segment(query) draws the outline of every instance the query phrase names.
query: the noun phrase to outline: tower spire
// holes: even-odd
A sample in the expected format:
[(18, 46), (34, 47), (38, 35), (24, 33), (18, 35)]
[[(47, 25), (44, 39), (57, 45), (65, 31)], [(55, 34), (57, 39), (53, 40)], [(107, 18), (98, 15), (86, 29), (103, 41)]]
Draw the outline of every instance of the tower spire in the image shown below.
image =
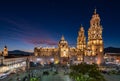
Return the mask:
[(65, 40), (64, 36), (62, 34), (61, 40)]
[(4, 48), (7, 48), (6, 44)]
[(81, 23), (80, 30), (81, 31), (85, 30), (84, 29), (82, 24)]
[(95, 15), (97, 11), (97, 10), (95, 7), (94, 12)]
[(83, 50), (84, 47), (86, 47), (86, 38), (84, 33), (84, 29), (81, 23), (80, 29), (78, 33), (77, 42), (77, 49)]

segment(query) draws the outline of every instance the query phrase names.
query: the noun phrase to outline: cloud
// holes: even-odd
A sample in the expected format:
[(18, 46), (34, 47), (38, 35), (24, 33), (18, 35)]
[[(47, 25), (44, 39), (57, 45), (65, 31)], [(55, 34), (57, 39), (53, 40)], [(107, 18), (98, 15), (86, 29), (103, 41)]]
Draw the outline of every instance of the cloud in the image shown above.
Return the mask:
[(46, 29), (43, 29), (45, 28), (39, 25), (36, 25), (32, 23), (33, 24), (24, 21), (12, 19), (2, 18), (0, 18), (0, 20), (4, 21), (6, 23), (10, 24), (10, 26), (8, 26), (9, 31), (6, 32), (8, 33), (3, 34), (5, 33), (2, 33), (5, 38), (7, 38), (7, 40), (17, 40), (27, 43), (35, 45), (50, 45), (48, 46), (58, 45), (58, 41), (55, 41), (53, 37), (48, 33)]
[(52, 46), (53, 45), (58, 45), (58, 42), (55, 41), (50, 39), (31, 39), (29, 40), (24, 40), (25, 42), (30, 43), (36, 45), (43, 45), (43, 44)]

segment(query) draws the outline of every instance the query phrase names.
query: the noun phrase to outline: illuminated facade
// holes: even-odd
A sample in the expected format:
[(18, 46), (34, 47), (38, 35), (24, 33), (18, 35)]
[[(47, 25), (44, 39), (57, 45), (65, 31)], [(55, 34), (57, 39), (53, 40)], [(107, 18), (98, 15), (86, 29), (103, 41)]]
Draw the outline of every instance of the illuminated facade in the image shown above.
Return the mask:
[(104, 47), (102, 37), (102, 27), (100, 23), (100, 18), (98, 13), (97, 15), (96, 9), (95, 9), (91, 19), (90, 22), (90, 27), (88, 31), (88, 40), (86, 43), (86, 37), (84, 33), (85, 33), (83, 26), (81, 25), (80, 29), (78, 33), (77, 42), (77, 46), (75, 47), (69, 47), (68, 43), (65, 39), (63, 35), (61, 38), (61, 40), (60, 40), (57, 48), (41, 48), (35, 47), (34, 50), (34, 55), (37, 56), (42, 57), (40, 58), (44, 57), (48, 57), (48, 58), (52, 57), (54, 58), (54, 62), (61, 62), (59, 63), (70, 62), (72, 60), (84, 61), (85, 62), (90, 63), (94, 63), (101, 64), (103, 61), (103, 49)]
[(25, 57), (13, 58), (9, 58), (3, 59), (5, 58), (1, 57), (0, 60), (2, 59), (3, 60), (3, 64), (0, 68), (0, 73), (3, 73), (7, 71), (12, 71), (16, 69), (19, 69), (20, 68), (25, 70), (26, 64), (26, 59), (29, 57)]
[(8, 49), (6, 45), (3, 50), (3, 56), (8, 56)]
[(103, 47), (104, 49), (103, 45), (102, 34), (102, 29), (103, 29), (100, 23), (100, 19), (99, 14), (96, 13), (96, 8), (94, 12), (94, 13), (90, 21), (90, 27), (88, 31), (88, 48), (91, 52), (92, 53), (88, 55), (95, 56), (96, 56), (96, 60), (97, 64), (100, 64), (103, 60)]

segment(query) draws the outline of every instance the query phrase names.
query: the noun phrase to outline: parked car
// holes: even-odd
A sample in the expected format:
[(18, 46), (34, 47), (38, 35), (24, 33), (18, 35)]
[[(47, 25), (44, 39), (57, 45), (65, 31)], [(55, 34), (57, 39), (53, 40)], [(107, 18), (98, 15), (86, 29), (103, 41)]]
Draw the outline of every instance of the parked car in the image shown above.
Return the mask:
[(3, 79), (7, 77), (7, 75), (2, 75), (1, 74), (0, 79)]

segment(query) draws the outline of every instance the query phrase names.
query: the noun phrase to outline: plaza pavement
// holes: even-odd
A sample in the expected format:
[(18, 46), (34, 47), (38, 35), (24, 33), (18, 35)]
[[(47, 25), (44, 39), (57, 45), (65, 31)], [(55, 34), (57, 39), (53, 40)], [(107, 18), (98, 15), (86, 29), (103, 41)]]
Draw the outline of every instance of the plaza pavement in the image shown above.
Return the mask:
[[(59, 73), (54, 75), (53, 76), (53, 72), (52, 71), (48, 71), (51, 73), (48, 75), (49, 76), (45, 75), (44, 76), (42, 74), (43, 70), (44, 69), (39, 69), (35, 71), (38, 73), (34, 73), (38, 75), (36, 76), (38, 76), (42, 75), (41, 77), (42, 77), (42, 80), (40, 81), (72, 81), (69, 77), (69, 75), (64, 75), (64, 70), (59, 70)], [(2, 80), (0, 80), (1, 81), (16, 81), (17, 77), (21, 78), (22, 79), (24, 79), (22, 78), (26, 76), (29, 74), (26, 72), (22, 72), (18, 74), (20, 75), (18, 77), (17, 74), (13, 74), (10, 76)], [(103, 74), (106, 80), (107, 81), (120, 81), (120, 75), (114, 75), (110, 74), (112, 75), (104, 74)], [(12, 78), (12, 80), (9, 79)], [(21, 81), (22, 81), (22, 80), (21, 80)]]
[[(21, 72), (23, 73), (14, 74), (10, 75), (6, 78), (2, 80), (0, 80), (1, 81), (16, 81), (17, 80), (17, 76), (18, 77), (21, 79), (28, 74), (25, 72)], [(19, 74), (20, 75), (18, 75), (18, 74)]]
[(64, 75), (64, 73), (62, 72), (57, 73), (59, 74), (53, 75), (53, 72), (51, 72), (50, 75), (46, 75), (42, 76), (42, 81), (72, 81), (69, 77), (69, 75)]
[(120, 81), (120, 75), (116, 75), (110, 74), (112, 75), (104, 74), (105, 79), (108, 81)]

